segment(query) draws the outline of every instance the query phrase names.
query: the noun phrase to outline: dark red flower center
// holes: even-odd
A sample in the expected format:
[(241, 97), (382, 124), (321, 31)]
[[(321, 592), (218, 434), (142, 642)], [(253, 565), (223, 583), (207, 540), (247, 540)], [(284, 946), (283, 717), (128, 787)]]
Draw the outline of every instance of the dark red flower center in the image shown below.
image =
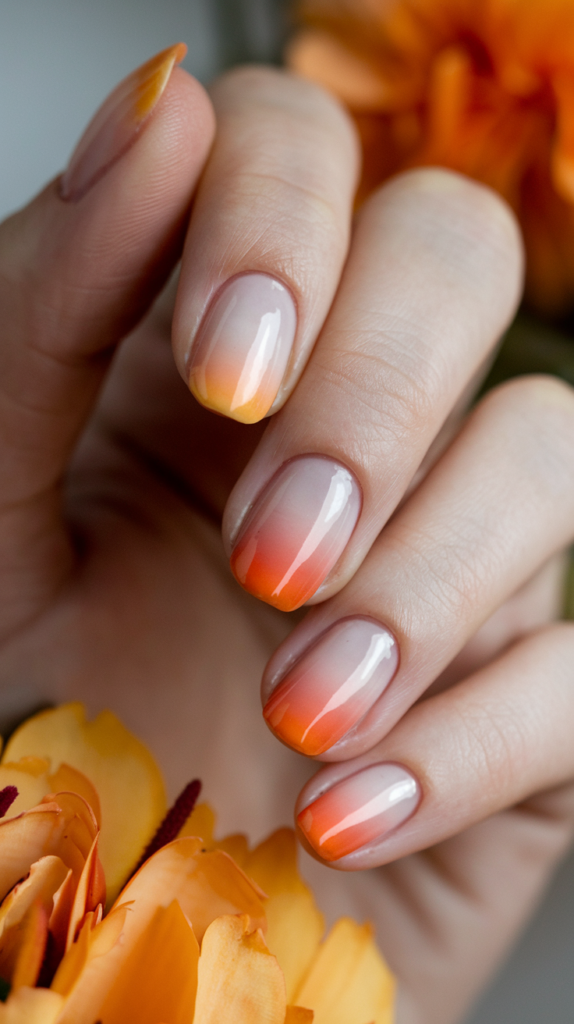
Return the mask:
[(200, 780), (195, 779), (186, 786), (167, 813), (152, 839), (144, 851), (134, 870), (133, 875), (142, 866), (144, 862), (160, 849), (169, 843), (177, 837), (182, 827), (194, 808), (200, 793), (202, 784)]
[(9, 785), (0, 790), (0, 818), (4, 817), (20, 793), (15, 785)]

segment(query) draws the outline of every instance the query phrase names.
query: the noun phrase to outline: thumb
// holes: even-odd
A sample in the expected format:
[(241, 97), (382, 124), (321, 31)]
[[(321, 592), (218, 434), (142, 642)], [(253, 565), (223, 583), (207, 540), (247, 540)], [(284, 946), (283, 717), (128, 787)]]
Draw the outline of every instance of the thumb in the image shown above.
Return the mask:
[(63, 177), (50, 184), (32, 203), (0, 226), (0, 575), (0, 635), (34, 612), (70, 568), (69, 546), (60, 515), (60, 485), (71, 450), (88, 415), (114, 346), (146, 312), (178, 258), (193, 190), (208, 153), (215, 128), (211, 105), (201, 85), (176, 65), (186, 53), (181, 44), (160, 53), (128, 77), (110, 95), (87, 128)]

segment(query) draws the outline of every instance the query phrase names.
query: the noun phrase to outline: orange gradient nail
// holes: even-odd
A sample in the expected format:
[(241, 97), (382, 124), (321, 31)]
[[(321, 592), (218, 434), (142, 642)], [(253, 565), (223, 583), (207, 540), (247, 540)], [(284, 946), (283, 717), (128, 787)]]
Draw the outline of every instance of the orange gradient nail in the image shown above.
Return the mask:
[(179, 43), (159, 53), (133, 72), (119, 84), (104, 102), (86, 129), (75, 150), (60, 183), (60, 193), (63, 200), (74, 201), (81, 199), (88, 191), (133, 144), (148, 121), (164, 92), (174, 67), (183, 60), (187, 51), (185, 44)]
[(373, 764), (336, 784), (303, 810), (297, 816), (297, 824), (314, 850), (326, 861), (336, 861), (377, 840), (381, 840), (411, 817), (420, 803), (421, 793), (418, 781), (401, 765), (389, 763)]
[(216, 297), (203, 322), (189, 356), (189, 386), (196, 398), (206, 407), (243, 423), (256, 423), (266, 415), (274, 402), (283, 378), (291, 352), (296, 331), (297, 317), (294, 301), (288, 289), (269, 274), (250, 273), (241, 275), (228, 282)]
[(361, 493), (354, 476), (338, 462), (319, 456), (302, 456), (288, 462), (280, 469), (256, 503), (232, 551), (231, 568), (238, 582), (255, 596), (284, 611), (291, 611), (303, 605), (315, 592), (339, 560), (354, 530), (361, 508)]
[(373, 620), (354, 618), (338, 623), (321, 636), (311, 648), (304, 653), (272, 694), (263, 711), (264, 718), (277, 737), (296, 750), (309, 756), (318, 756), (330, 748), (357, 724), (389, 685), (399, 664), (397, 643), (391, 633)]

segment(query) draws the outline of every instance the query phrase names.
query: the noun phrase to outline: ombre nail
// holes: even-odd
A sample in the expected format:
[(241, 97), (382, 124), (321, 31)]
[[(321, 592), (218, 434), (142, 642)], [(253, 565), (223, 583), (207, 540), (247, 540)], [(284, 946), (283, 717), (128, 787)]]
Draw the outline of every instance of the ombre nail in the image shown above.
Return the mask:
[(244, 423), (255, 423), (264, 417), (272, 406), (282, 381), (292, 349), (297, 323), (297, 313), (291, 293), (283, 284), (269, 275), (258, 273), (247, 273), (230, 280), (217, 295), (200, 328), (189, 358), (189, 385), (194, 395), (204, 406)]
[(147, 123), (166, 87), (174, 66), (182, 61), (188, 48), (180, 43), (161, 52), (134, 71), (117, 86), (104, 102), (86, 129), (73, 154), (68, 167), (60, 182), (60, 196), (67, 201), (76, 201), (83, 197), (86, 193), (131, 146)]
[(398, 646), (392, 634), (381, 625), (369, 619), (355, 618), (341, 621), (328, 630), (293, 666), (270, 697), (263, 712), (268, 725), (283, 742), (307, 756), (319, 756), (341, 739), (368, 711), (390, 683), (398, 666)]
[(301, 456), (285, 464), (278, 472), (257, 501), (232, 551), (231, 568), (237, 579), (250, 593), (284, 611), (291, 611), (303, 605), (315, 592), (334, 567), (345, 549), (359, 517), (361, 506), (361, 493), (354, 476), (338, 462), (319, 456)]
[(326, 861), (338, 860), (377, 840), (381, 840), (410, 818), (420, 804), (421, 792), (419, 782), (401, 764), (381, 763), (372, 765), (346, 778), (321, 795), (298, 815), (297, 823), (313, 849)]

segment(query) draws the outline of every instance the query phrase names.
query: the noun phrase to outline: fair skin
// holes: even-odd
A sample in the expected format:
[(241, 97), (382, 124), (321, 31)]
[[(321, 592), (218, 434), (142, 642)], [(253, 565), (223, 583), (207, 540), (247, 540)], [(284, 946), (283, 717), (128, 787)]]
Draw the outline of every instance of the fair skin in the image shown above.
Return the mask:
[[(250, 68), (225, 75), (210, 91), (219, 134), (207, 95), (183, 70), (176, 70), (145, 133), (90, 191), (76, 202), (63, 203), (54, 184), (0, 228), (1, 376), (0, 679), (8, 706), (83, 698), (92, 712), (110, 705), (152, 745), (174, 790), (199, 773), (225, 827), (260, 833), (288, 818), (299, 788), (299, 809), (327, 787), (372, 761), (405, 764), (420, 782), (422, 801), (408, 822), (336, 863), (341, 870), (377, 869), (348, 876), (312, 867), (325, 897), (361, 918), (375, 918), (382, 950), (401, 981), (397, 1024), (451, 1024), (460, 1021), (530, 913), (574, 831), (574, 629), (558, 623), (563, 551), (574, 536), (574, 397), (565, 385), (543, 377), (518, 380), (489, 395), (468, 417), (465, 409), (521, 296), (521, 238), (511, 215), (493, 193), (436, 169), (407, 175), (382, 188), (352, 221), (358, 158), (354, 131), (345, 113), (322, 90), (280, 72)], [(227, 558), (245, 511), (281, 463), (310, 452), (335, 459), (352, 470), (362, 489), (362, 511), (352, 537), (308, 611), (289, 616), (244, 594), (227, 569)], [(391, 629), (401, 649), (400, 667), (377, 714), (321, 756), (322, 769), (277, 743), (256, 712), (256, 687), (266, 665), (264, 700), (283, 664), (335, 621), (355, 614), (375, 619)], [(215, 288), (235, 275), (255, 271), (273, 275), (293, 292), (298, 310), (297, 345), (269, 420), (249, 427), (204, 410), (182, 384), (189, 338)], [(150, 309), (179, 258), (188, 221), (181, 276)]]

